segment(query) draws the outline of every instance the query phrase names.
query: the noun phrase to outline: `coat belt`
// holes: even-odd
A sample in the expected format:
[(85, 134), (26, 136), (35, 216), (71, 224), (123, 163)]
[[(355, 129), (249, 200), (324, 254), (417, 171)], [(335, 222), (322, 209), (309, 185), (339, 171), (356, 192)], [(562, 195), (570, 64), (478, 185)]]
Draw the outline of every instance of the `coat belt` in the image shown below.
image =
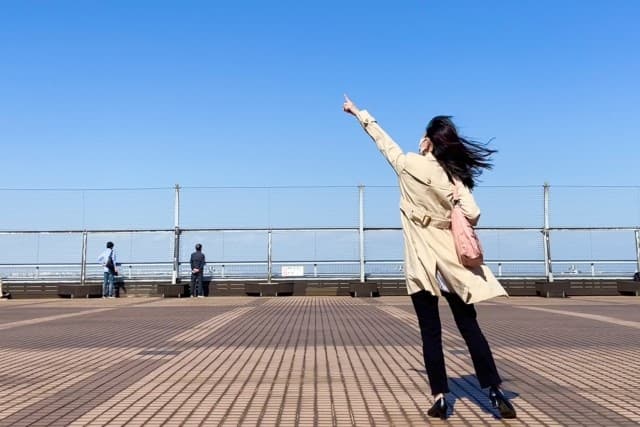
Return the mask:
[(422, 227), (430, 226), (442, 229), (450, 229), (451, 225), (451, 221), (450, 220), (434, 217), (424, 208), (417, 206), (403, 199), (401, 199), (400, 208), (409, 219), (416, 224)]

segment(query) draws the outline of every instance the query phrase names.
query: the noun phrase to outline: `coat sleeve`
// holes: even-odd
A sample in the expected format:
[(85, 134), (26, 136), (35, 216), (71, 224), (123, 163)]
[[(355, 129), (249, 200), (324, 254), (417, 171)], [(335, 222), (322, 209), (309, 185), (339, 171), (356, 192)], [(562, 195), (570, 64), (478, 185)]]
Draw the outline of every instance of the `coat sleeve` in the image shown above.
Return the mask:
[(459, 185), (458, 188), (460, 200), (460, 206), (465, 216), (474, 227), (478, 224), (481, 213), (479, 206), (477, 204), (473, 195), (467, 187), (463, 185)]
[(376, 119), (365, 110), (360, 110), (356, 116), (365, 131), (375, 142), (378, 148), (390, 164), (396, 173), (399, 174), (404, 170), (406, 161), (406, 156), (398, 145), (382, 128), (377, 122)]

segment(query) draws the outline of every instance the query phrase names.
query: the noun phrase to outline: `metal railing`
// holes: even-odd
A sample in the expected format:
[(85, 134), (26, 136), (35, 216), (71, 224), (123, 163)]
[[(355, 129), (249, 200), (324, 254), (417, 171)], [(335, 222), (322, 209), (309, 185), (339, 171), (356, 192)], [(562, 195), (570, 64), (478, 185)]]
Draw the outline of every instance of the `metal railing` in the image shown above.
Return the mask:
[[(128, 280), (169, 280), (175, 283), (190, 276), (188, 256), (196, 242), (204, 243), (208, 262), (205, 274), (213, 280), (278, 280), (294, 277), (298, 279), (343, 279), (356, 280), (400, 278), (404, 276), (402, 237), (400, 226), (370, 226), (378, 222), (377, 218), (398, 217), (396, 187), (373, 187), (367, 192), (365, 187), (311, 187), (313, 191), (331, 189), (330, 196), (336, 191), (348, 200), (356, 196), (348, 225), (279, 227), (270, 225), (245, 227), (230, 226), (211, 228), (181, 226), (183, 200), (180, 186), (173, 188), (173, 227), (148, 229), (132, 227), (107, 229), (0, 230), (0, 277), (7, 280), (42, 282), (57, 281), (84, 283), (102, 278), (103, 268), (93, 261), (104, 248), (104, 241), (115, 241), (121, 276)], [(513, 198), (524, 193), (541, 202), (529, 207), (511, 206), (509, 213), (529, 217), (523, 223), (531, 223), (538, 214), (542, 221), (539, 225), (477, 227), (486, 250), (486, 263), (500, 278), (529, 278), (553, 280), (584, 278), (629, 278), (640, 269), (640, 188), (632, 187), (638, 194), (638, 226), (551, 226), (551, 186), (543, 185), (540, 200), (532, 187), (491, 187), (492, 200), (500, 200), (503, 190)], [(252, 188), (246, 189), (254, 194), (265, 194), (267, 222), (286, 222), (275, 218), (274, 212), (285, 210), (287, 198), (280, 193), (277, 198), (274, 193), (287, 191), (291, 188)], [(513, 224), (512, 217), (499, 217), (489, 202), (480, 200), (490, 213), (489, 222)], [(230, 214), (239, 216), (238, 221), (244, 222), (263, 212), (237, 208)], [(294, 223), (300, 220), (300, 215), (308, 215), (308, 209), (294, 199)], [(383, 196), (383, 202), (366, 210), (365, 194), (372, 196), (369, 204)], [(328, 200), (319, 207), (325, 209), (316, 215), (323, 218), (333, 207)], [(218, 193), (229, 189), (212, 187), (203, 190)], [(83, 224), (85, 216), (85, 190), (82, 190)], [(233, 188), (234, 201), (242, 200)], [(307, 187), (290, 187), (306, 193)], [(230, 206), (223, 200), (217, 200), (223, 206)], [(191, 188), (189, 196), (200, 189)], [(331, 217), (327, 223), (339, 222)], [(333, 199), (325, 194), (320, 199)]]
[[(362, 233), (356, 228), (339, 228), (275, 229), (205, 229), (145, 230), (139, 232), (154, 236), (162, 235), (165, 256), (162, 260), (141, 262), (128, 259), (119, 262), (120, 275), (127, 280), (169, 280), (175, 282), (189, 277), (190, 269), (187, 254), (173, 249), (173, 245), (180, 247), (183, 236), (190, 235), (191, 240), (207, 239), (207, 235), (215, 235), (221, 239), (229, 239), (231, 235), (252, 235), (250, 259), (239, 259), (237, 254), (223, 255), (224, 260), (209, 255), (205, 273), (211, 280), (278, 280), (286, 278), (311, 279), (346, 279), (363, 281), (369, 279), (397, 279), (403, 277), (404, 273), (401, 250), (394, 238), (394, 251), (398, 256), (383, 258), (367, 257), (368, 238), (377, 233), (402, 233), (399, 227), (362, 228)], [(531, 278), (553, 280), (584, 278), (630, 278), (638, 268), (640, 259), (598, 259), (594, 258), (552, 259), (548, 250), (548, 261), (542, 256), (537, 259), (519, 259), (487, 257), (486, 263), (499, 278)], [(83, 231), (55, 232), (59, 234), (82, 233), (82, 246), (78, 248), (79, 263), (40, 262), (30, 263), (0, 263), (0, 276), (6, 281), (38, 282), (59, 281), (84, 283), (88, 281), (102, 279), (103, 266), (87, 260), (87, 242), (94, 235), (101, 237), (108, 235), (117, 236), (122, 231), (87, 230)], [(338, 259), (330, 259), (311, 255), (305, 257), (290, 250), (290, 256), (274, 256), (279, 249), (272, 236), (277, 235), (279, 244), (285, 245), (286, 237), (297, 238), (330, 231), (334, 236), (346, 237), (352, 252), (351, 256)], [(479, 233), (535, 232), (539, 241), (536, 246), (548, 245), (552, 249), (550, 236), (555, 232), (572, 233), (566, 228), (533, 229), (529, 228), (480, 228)], [(640, 230), (636, 229), (604, 228), (581, 228), (572, 231), (579, 232), (618, 233), (627, 231), (629, 247), (634, 243)], [(242, 238), (231, 242), (235, 252), (242, 251)], [(23, 231), (4, 231), (0, 236), (21, 236)], [(139, 234), (137, 230), (126, 230), (128, 234)], [(636, 255), (640, 252), (636, 246)]]

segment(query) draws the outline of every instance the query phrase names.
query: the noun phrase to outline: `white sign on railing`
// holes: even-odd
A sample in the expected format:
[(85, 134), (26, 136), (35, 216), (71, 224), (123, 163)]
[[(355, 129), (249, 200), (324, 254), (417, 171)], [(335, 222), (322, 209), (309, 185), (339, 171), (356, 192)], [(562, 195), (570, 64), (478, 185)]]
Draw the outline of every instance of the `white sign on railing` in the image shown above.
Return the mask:
[(281, 269), (281, 276), (284, 277), (296, 277), (304, 276), (304, 266), (302, 265), (294, 265), (292, 266), (282, 266)]

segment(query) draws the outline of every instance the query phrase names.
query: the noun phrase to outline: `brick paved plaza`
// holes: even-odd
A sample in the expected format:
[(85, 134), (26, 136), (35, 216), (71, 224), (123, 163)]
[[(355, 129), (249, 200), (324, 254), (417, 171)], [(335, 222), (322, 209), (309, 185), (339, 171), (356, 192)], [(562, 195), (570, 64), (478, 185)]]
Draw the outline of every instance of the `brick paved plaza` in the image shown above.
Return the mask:
[(525, 297), (495, 300), (478, 305), (479, 316), (505, 381), (504, 388), (519, 413), (518, 420), (498, 420), (484, 391), (478, 387), (464, 342), (458, 334), (446, 303), (441, 308), (453, 410), (447, 422), (426, 418), (429, 403), (415, 315), (409, 297), (358, 298), (320, 297), (220, 297), (197, 299), (128, 298), (105, 300), (2, 300), (0, 304), (0, 426), (44, 425), (261, 425), (428, 425), (574, 425), (607, 426), (639, 425), (640, 412), (640, 297), (576, 297), (568, 299)]

